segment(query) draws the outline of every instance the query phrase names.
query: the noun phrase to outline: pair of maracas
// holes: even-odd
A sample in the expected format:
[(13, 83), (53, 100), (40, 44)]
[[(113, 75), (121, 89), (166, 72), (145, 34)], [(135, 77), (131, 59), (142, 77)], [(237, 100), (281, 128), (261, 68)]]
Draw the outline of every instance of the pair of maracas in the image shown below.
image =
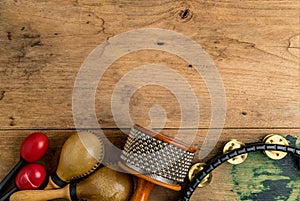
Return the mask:
[(116, 171), (106, 167), (99, 167), (104, 157), (104, 145), (99, 136), (91, 132), (84, 131), (80, 131), (68, 138), (62, 148), (57, 170), (50, 176), (48, 184), (44, 190), (25, 190), (14, 193), (10, 198), (11, 201), (23, 201), (27, 200), (36, 201), (43, 201), (60, 198), (71, 200), (77, 200), (79, 199), (91, 201), (127, 201), (131, 195), (132, 187), (132, 178), (127, 174)]
[[(10, 195), (19, 190), (30, 189), (36, 189), (40, 187), (45, 180), (46, 176), (46, 172), (45, 168), (41, 165), (34, 162), (43, 157), (47, 150), (49, 145), (49, 141), (46, 135), (42, 133), (38, 132), (37, 133), (33, 133), (26, 137), (21, 146), (20, 151), (20, 160), (12, 169), (0, 183), (0, 201), (7, 201)], [(3, 195), (3, 194), (13, 179), (15, 176), (15, 183), (14, 187), (10, 189), (7, 193)]]

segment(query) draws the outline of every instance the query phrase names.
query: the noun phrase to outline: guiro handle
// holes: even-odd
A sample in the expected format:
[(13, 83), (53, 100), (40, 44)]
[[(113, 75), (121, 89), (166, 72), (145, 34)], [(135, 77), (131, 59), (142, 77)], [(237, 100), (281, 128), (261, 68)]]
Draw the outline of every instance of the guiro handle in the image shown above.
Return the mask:
[(67, 185), (67, 186), (61, 189), (49, 190), (27, 190), (19, 191), (11, 195), (10, 200), (11, 201), (45, 201), (54, 199), (63, 198), (71, 201), (71, 199), (69, 195), (69, 185)]
[(156, 185), (152, 183), (145, 180), (141, 178), (138, 178), (137, 188), (136, 189), (130, 201), (148, 201), (148, 199), (150, 195), (151, 192), (155, 186)]

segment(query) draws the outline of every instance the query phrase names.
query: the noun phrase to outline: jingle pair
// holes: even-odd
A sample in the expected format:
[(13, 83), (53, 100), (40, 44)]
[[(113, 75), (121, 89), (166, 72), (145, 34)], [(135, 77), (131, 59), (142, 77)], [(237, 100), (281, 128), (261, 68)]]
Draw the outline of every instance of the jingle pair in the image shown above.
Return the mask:
[[(283, 136), (275, 134), (271, 134), (264, 137), (264, 139), (262, 141), (263, 143), (268, 144), (276, 144), (288, 146), (289, 144), (288, 142)], [(233, 139), (228, 142), (225, 145), (223, 149), (223, 153), (225, 154), (236, 149), (240, 148), (245, 147), (245, 144), (235, 139)], [(276, 151), (266, 151), (268, 150), (262, 152), (268, 157), (274, 160), (279, 160), (284, 158), (287, 154), (286, 152)], [(227, 161), (230, 163), (235, 165), (238, 164), (242, 163), (247, 159), (247, 155), (249, 154), (246, 153), (235, 157)]]

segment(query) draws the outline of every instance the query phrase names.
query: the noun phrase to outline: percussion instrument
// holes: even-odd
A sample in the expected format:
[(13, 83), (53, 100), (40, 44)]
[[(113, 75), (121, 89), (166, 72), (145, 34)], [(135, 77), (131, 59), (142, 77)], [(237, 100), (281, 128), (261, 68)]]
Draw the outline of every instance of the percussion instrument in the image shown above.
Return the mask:
[(7, 175), (2, 181), (0, 184), (0, 194), (2, 194), (7, 187), (9, 183), (10, 182), (11, 182), (20, 169), (27, 163), (36, 161), (43, 157), (47, 150), (49, 145), (49, 141), (47, 136), (44, 134), (40, 132), (36, 132), (29, 135), (22, 143), (20, 150), (20, 159), (19, 161)]
[(65, 142), (62, 148), (58, 165), (57, 170), (50, 176), (48, 184), (45, 189), (61, 188), (65, 186), (72, 180), (81, 178), (90, 174), (100, 165), (104, 157), (104, 148), (103, 143), (99, 136), (92, 132), (88, 131), (80, 131), (75, 134), (69, 137)]
[(166, 136), (144, 128), (138, 125), (134, 125), (130, 131), (129, 136), (124, 147), (119, 164), (124, 170), (138, 177), (138, 182), (136, 190), (130, 201), (147, 201), (150, 194), (155, 185), (158, 185), (173, 190), (179, 191), (181, 187), (179, 183), (183, 182), (186, 176), (193, 159), (196, 149), (192, 147), (189, 147), (183, 143), (172, 139)]
[(111, 169), (107, 167), (102, 167), (86, 178), (78, 183), (74, 183), (72, 182), (63, 188), (62, 189), (40, 190), (31, 190), (19, 191), (15, 193), (10, 197), (10, 201), (45, 201), (54, 199), (63, 198), (71, 201), (74, 200), (101, 201), (128, 201), (132, 193), (132, 179), (130, 175), (120, 172)]
[(0, 201), (4, 201), (8, 200), (11, 195), (15, 192), (19, 190), (37, 189), (38, 188), (42, 185), (45, 180), (46, 176), (46, 172), (45, 168), (41, 165), (36, 163), (32, 163), (23, 167), (18, 173), (16, 176), (15, 181), (15, 186), (10, 190), (3, 196), (1, 197)]

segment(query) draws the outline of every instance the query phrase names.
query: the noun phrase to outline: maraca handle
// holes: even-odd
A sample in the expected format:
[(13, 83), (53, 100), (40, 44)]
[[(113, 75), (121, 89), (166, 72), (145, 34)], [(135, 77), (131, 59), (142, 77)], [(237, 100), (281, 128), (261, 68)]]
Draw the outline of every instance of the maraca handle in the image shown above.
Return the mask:
[(71, 201), (71, 199), (69, 195), (69, 185), (65, 187), (66, 188), (51, 190), (27, 190), (19, 191), (11, 195), (10, 200), (11, 201), (29, 201), (27, 200), (34, 201), (44, 201), (56, 199), (61, 198), (63, 198)]
[(49, 177), (49, 181), (45, 188), (43, 189), (45, 190), (56, 189), (61, 188), (59, 186), (54, 183), (51, 179), (51, 177)]
[(2, 197), (1, 197), (0, 201), (8, 201), (10, 196), (14, 193), (18, 191), (19, 190), (18, 187), (14, 186), (16, 187), (14, 187), (10, 190)]
[(65, 182), (59, 178), (57, 174), (55, 173), (53, 173), (49, 178), (48, 184), (47, 185), (44, 189), (44, 190), (57, 189), (62, 188), (68, 184), (69, 183)]
[(19, 161), (7, 175), (1, 182), (0, 185), (0, 194), (2, 194), (10, 183), (10, 180), (11, 182), (20, 170), (27, 162), (21, 157)]
[(152, 183), (145, 180), (141, 178), (138, 178), (137, 188), (134, 193), (130, 201), (148, 201), (149, 196), (155, 185), (155, 184)]

